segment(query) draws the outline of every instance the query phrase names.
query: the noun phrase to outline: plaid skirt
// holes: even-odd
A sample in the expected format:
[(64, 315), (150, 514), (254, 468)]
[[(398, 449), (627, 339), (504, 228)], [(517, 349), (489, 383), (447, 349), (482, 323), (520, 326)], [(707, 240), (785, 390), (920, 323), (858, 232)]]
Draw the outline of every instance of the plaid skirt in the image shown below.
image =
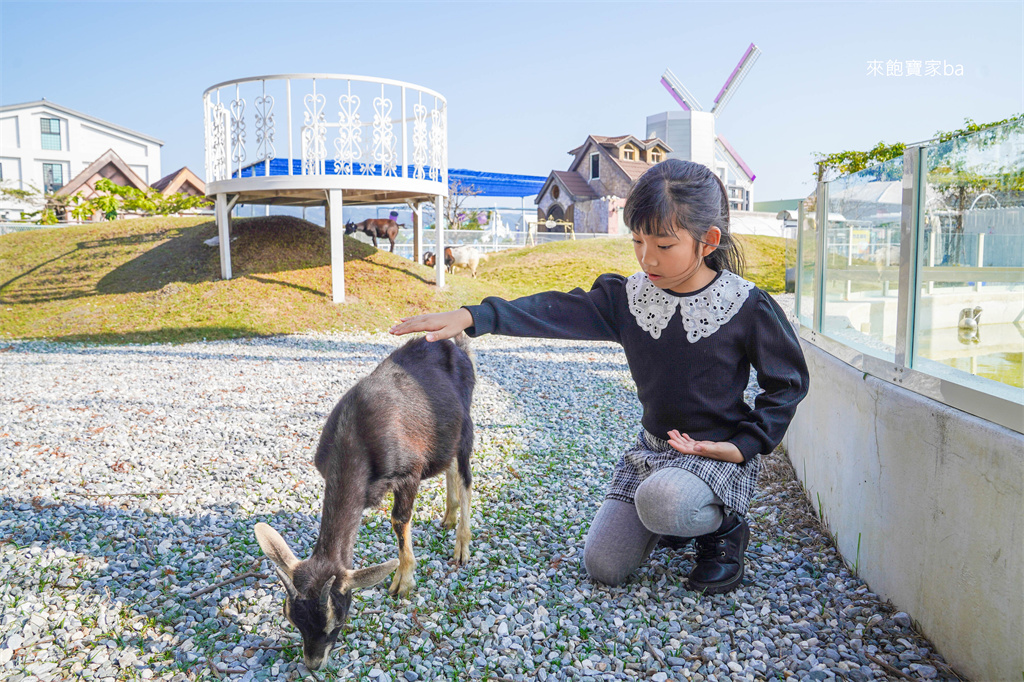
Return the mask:
[(612, 482), (606, 497), (634, 504), (634, 497), (639, 484), (657, 470), (667, 467), (677, 467), (688, 471), (702, 480), (722, 499), (726, 506), (740, 514), (745, 514), (754, 491), (760, 467), (760, 454), (756, 455), (743, 465), (678, 452), (665, 441), (642, 429), (635, 444), (625, 452), (616, 466)]

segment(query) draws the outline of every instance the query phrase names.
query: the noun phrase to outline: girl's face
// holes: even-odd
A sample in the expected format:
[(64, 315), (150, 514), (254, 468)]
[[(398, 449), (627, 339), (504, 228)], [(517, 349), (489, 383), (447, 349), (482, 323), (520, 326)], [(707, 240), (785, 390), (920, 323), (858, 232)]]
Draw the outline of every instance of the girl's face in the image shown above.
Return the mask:
[(697, 290), (709, 283), (714, 277), (714, 271), (705, 264), (703, 258), (715, 250), (721, 236), (719, 228), (712, 226), (705, 235), (705, 244), (698, 243), (685, 229), (676, 229), (674, 236), (657, 236), (633, 232), (632, 237), (636, 258), (652, 283), (660, 288), (682, 293)]

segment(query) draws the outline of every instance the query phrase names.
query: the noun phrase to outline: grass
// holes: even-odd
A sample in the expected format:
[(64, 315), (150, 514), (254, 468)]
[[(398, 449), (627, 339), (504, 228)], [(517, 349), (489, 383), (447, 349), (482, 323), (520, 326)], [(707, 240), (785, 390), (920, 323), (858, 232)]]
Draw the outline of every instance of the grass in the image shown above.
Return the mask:
[[(309, 331), (382, 331), (403, 316), (473, 304), (488, 296), (516, 297), (550, 289), (587, 288), (601, 272), (632, 273), (638, 269), (630, 247), (624, 239), (597, 239), (553, 243), (492, 255), (480, 268), (477, 280), (461, 273), (448, 277), (443, 291), (435, 289), (433, 270), (350, 238), (345, 238), (346, 303), (338, 305), (331, 301), (330, 241), (324, 229), (296, 218), (279, 216), (234, 220), (232, 226), (233, 280), (220, 280), (218, 250), (202, 243), (217, 234), (214, 222), (202, 217), (140, 219), (17, 233), (0, 237), (0, 336), (10, 339), (39, 339), (100, 343), (182, 342)], [(783, 283), (783, 239), (764, 237), (741, 237), (748, 264), (747, 277), (768, 291), (780, 291)]]

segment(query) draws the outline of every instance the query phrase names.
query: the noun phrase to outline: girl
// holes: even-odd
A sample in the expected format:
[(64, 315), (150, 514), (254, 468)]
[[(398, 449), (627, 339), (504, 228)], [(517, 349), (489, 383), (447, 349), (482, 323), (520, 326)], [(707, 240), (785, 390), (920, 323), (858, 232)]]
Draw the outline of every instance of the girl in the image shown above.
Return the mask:
[[(607, 495), (588, 532), (583, 561), (591, 578), (609, 585), (619, 585), (643, 562), (663, 535), (669, 546), (679, 546), (696, 537), (696, 563), (687, 577), (691, 589), (713, 593), (729, 592), (741, 582), (750, 529), (744, 518), (760, 468), (760, 453), (770, 453), (781, 440), (808, 385), (808, 374), (797, 336), (773, 298), (739, 276), (743, 261), (729, 230), (730, 214), (725, 188), (719, 178), (703, 165), (672, 159), (650, 168), (632, 189), (623, 209), (641, 271), (629, 277), (611, 274), (599, 276), (590, 291), (546, 292), (510, 301), (492, 297), (455, 311), (404, 318), (390, 330), (394, 335), (426, 330), (428, 341), (449, 338), (464, 330), (471, 336), (493, 333), (515, 336), (612, 341), (622, 344), (643, 411), (638, 439), (619, 460)], [(743, 400), (752, 364), (762, 391), (752, 410)]]

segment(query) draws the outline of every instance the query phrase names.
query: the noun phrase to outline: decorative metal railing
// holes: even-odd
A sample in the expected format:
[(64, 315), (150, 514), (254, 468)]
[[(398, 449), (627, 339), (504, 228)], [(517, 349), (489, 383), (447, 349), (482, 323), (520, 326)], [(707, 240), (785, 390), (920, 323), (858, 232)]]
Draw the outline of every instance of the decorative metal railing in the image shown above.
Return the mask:
[(432, 90), (394, 80), (348, 75), (322, 74), (285, 74), (238, 79), (214, 85), (203, 94), (206, 178), (212, 194), (243, 184), (252, 188), (252, 178), (274, 178), (296, 188), (312, 180), (313, 187), (397, 187), (447, 195), (447, 106), (445, 98)]

